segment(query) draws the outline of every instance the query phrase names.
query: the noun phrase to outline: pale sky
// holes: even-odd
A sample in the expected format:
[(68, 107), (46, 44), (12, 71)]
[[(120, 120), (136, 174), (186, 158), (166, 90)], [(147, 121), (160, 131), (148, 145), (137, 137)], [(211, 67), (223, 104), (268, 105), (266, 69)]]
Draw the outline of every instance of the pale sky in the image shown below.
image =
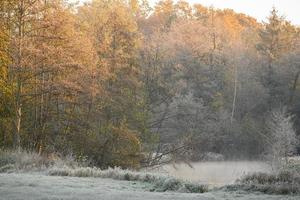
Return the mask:
[[(266, 20), (267, 15), (268, 16), (271, 9), (274, 5), (278, 9), (280, 14), (283, 15), (290, 21), (294, 24), (300, 25), (300, 0), (186, 0), (190, 3), (199, 3), (206, 6), (213, 6), (216, 8), (230, 8), (238, 12), (247, 14), (258, 19), (258, 21)], [(148, 0), (152, 3), (150, 4), (153, 5), (159, 0)], [(78, 0), (84, 2), (90, 0)]]

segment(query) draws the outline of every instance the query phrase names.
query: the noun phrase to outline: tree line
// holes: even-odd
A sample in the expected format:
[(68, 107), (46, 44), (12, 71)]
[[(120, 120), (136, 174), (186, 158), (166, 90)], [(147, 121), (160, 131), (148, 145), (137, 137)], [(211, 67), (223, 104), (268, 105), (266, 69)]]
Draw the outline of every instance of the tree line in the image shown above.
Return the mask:
[[(79, 160), (90, 160), (93, 164), (103, 168), (110, 166), (137, 167), (159, 163), (163, 155), (169, 154), (172, 160), (201, 160), (206, 151), (224, 155), (225, 159), (260, 159), (277, 145), (283, 146), (293, 143), (293, 147), (297, 147), (296, 141), (300, 111), (299, 99), (300, 51), (299, 28), (287, 21), (274, 7), (265, 22), (259, 23), (254, 18), (226, 9), (222, 10), (197, 4), (191, 5), (184, 1), (161, 0), (152, 9), (146, 0), (94, 0), (79, 6), (60, 0), (6, 0), (0, 2), (0, 148), (22, 149), (44, 153), (56, 152), (63, 155), (72, 154)], [(295, 152), (294, 148), (280, 148), (285, 150), (276, 152), (284, 155)], [(290, 138), (285, 143), (277, 144), (286, 138)], [(276, 142), (272, 139), (274, 134), (278, 136)]]

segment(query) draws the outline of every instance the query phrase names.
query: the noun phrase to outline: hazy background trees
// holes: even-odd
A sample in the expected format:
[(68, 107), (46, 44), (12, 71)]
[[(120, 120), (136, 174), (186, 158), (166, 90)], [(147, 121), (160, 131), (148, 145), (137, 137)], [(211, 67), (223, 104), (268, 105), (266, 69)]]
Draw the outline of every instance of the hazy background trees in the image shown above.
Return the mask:
[[(11, 148), (33, 150), (42, 153), (51, 153), (72, 154), (78, 159), (86, 159), (103, 168), (110, 166), (137, 167), (160, 161), (162, 155), (173, 154), (172, 158), (177, 159), (202, 160), (209, 151), (221, 155), (226, 159), (260, 159), (264, 153), (276, 154), (271, 150), (276, 142), (268, 141), (274, 134), (279, 137), (289, 134), (292, 141), (297, 140), (300, 111), (299, 97), (300, 51), (299, 28), (287, 21), (273, 8), (265, 22), (261, 23), (250, 17), (228, 9), (222, 10), (211, 7), (207, 8), (199, 4), (191, 5), (184, 1), (175, 2), (168, 0), (158, 2), (152, 9), (146, 1), (131, 1), (115, 0), (111, 1), (95, 0), (81, 6), (73, 6), (62, 0), (47, 1), (43, 0), (8, 0), (0, 2), (0, 142), (1, 148)], [(275, 118), (274, 110), (286, 107), (283, 113), (276, 114)], [(280, 129), (287, 124), (287, 129)]]

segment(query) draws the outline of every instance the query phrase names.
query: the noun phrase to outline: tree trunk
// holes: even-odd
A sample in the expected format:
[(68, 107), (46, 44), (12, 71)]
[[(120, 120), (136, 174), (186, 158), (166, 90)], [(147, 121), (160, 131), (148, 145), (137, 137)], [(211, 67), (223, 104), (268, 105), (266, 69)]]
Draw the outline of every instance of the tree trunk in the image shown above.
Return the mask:
[(20, 135), (21, 121), (22, 111), (21, 106), (17, 106), (16, 113), (15, 129), (14, 134), (14, 146), (15, 150), (19, 151), (19, 153), (21, 149), (20, 140)]
[(22, 77), (21, 79), (22, 71), (22, 65), (23, 47), (22, 49), (23, 44), (23, 40), (24, 34), (23, 36), (24, 20), (24, 1), (19, 1), (18, 4), (18, 17), (17, 21), (18, 39), (17, 53), (16, 66), (16, 77), (17, 85), (15, 99), (16, 97), (15, 106), (15, 114), (14, 129), (13, 143), (14, 149), (20, 151), (21, 149), (20, 142), (21, 144), (20, 137), (21, 122), (22, 112), (22, 105), (21, 101), (22, 91)]
[(295, 77), (292, 89), (291, 90), (289, 101), (289, 105), (292, 106), (290, 105), (294, 102), (293, 101), (295, 94), (297, 86), (298, 78), (299, 80), (300, 71), (298, 71)]
[(237, 88), (237, 66), (234, 66), (234, 89), (233, 100), (232, 107), (231, 118), (230, 120), (231, 124), (232, 124), (234, 116), (236, 104)]

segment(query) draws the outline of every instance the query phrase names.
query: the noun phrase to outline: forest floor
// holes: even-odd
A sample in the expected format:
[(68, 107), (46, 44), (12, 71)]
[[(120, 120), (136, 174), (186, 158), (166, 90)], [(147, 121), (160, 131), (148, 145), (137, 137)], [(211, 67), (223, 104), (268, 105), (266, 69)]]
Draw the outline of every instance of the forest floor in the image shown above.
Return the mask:
[(201, 194), (166, 192), (150, 192), (151, 188), (151, 185), (147, 183), (128, 181), (121, 181), (109, 179), (97, 178), (88, 177), (88, 178), (52, 176), (36, 173), (27, 173), (23, 174), (13, 173), (4, 173), (0, 175), (0, 200), (98, 200), (148, 200), (226, 200), (224, 199), (233, 200), (299, 200), (300, 196), (274, 195), (268, 195), (257, 192), (252, 192), (238, 191), (232, 192), (221, 190), (216, 190)]

